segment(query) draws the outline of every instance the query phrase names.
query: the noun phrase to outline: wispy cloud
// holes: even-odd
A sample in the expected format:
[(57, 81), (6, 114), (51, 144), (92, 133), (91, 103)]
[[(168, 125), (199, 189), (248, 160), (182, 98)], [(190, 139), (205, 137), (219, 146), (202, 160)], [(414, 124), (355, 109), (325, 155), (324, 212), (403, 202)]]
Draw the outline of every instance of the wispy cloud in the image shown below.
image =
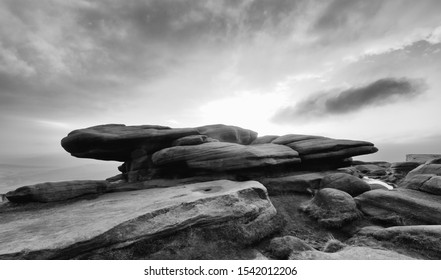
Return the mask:
[(354, 87), (344, 90), (331, 90), (314, 94), (301, 101), (293, 106), (281, 109), (276, 114), (273, 119), (276, 121), (291, 121), (294, 119), (303, 119), (327, 117), (331, 115), (345, 114), (353, 112), (369, 107), (380, 106), (393, 103), (412, 98), (423, 93), (427, 88), (426, 82), (421, 79), (397, 78), (383, 78), (375, 81), (366, 85)]

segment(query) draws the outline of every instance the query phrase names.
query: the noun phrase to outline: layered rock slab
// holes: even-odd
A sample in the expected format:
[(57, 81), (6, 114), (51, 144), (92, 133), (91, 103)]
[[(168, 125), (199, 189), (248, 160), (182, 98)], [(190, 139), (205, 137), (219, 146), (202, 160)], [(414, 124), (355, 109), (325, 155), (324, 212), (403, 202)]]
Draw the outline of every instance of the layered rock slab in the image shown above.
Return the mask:
[(298, 152), (302, 160), (307, 160), (334, 159), (342, 159), (364, 154), (374, 153), (379, 150), (370, 142), (362, 141), (339, 139), (333, 139), (325, 137), (308, 135), (289, 134), (287, 135), (281, 136), (273, 140), (272, 143), (277, 144), (282, 144), (287, 146)]
[(408, 225), (441, 224), (441, 201), (439, 196), (423, 192), (410, 189), (398, 189), (388, 191), (382, 190), (374, 190), (366, 192), (356, 197), (355, 200), (361, 211), (367, 215), (379, 220), (389, 220), (393, 219), (397, 220), (401, 220), (403, 225)]
[(120, 124), (106, 124), (72, 131), (67, 136), (62, 139), (61, 144), (64, 149), (76, 157), (83, 158), (90, 158), (102, 160), (107, 160), (124, 161), (130, 159), (131, 152), (142, 145), (147, 152), (153, 152), (165, 147), (170, 146), (174, 140), (187, 136), (201, 134), (196, 128), (189, 128), (173, 129), (168, 127), (151, 125), (133, 126), (127, 126)]
[(199, 145), (187, 146), (178, 146), (164, 149), (153, 154), (152, 161), (155, 166), (161, 167), (177, 165), (181, 165), (193, 169), (199, 169), (217, 171), (225, 171), (259, 167), (272, 166), (284, 164), (293, 164), (300, 163), (298, 153), (287, 147), (282, 145), (268, 144), (251, 145), (247, 146), (238, 144), (221, 142), (212, 142)]
[(269, 222), (277, 212), (268, 198), (265, 187), (258, 182), (252, 181), (240, 183), (224, 180), (161, 189), (153, 189), (119, 193), (109, 193), (92, 200), (79, 200), (71, 203), (55, 204), (39, 208), (35, 204), (33, 209), (2, 206), (0, 225), (0, 259), (36, 259), (73, 258), (83, 253), (103, 248), (124, 247), (138, 241), (168, 235), (186, 228), (237, 221), (237, 227), (242, 228), (246, 238), (259, 240), (263, 233), (272, 232), (268, 227)]
[(100, 194), (106, 192), (110, 184), (106, 181), (88, 180), (78, 180), (75, 181), (49, 182), (26, 186), (21, 187), (13, 191), (8, 192), (5, 196), (9, 201), (18, 203), (35, 202), (50, 202), (67, 200), (85, 195), (94, 194)]

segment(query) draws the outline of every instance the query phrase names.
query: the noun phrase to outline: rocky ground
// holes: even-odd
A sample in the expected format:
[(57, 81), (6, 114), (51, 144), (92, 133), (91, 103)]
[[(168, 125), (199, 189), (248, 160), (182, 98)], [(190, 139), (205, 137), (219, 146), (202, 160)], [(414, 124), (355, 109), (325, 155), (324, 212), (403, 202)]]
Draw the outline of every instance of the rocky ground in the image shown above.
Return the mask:
[(350, 157), (377, 152), (377, 148), (370, 142), (293, 134), (278, 136), (273, 135), (258, 137), (256, 132), (234, 126), (214, 125), (192, 128), (173, 128), (151, 125), (139, 126), (103, 125), (73, 131), (61, 141), (62, 146), (75, 157), (120, 161), (119, 174), (105, 180), (84, 180), (43, 183), (21, 187), (2, 196), (0, 207), (0, 259), (441, 259), (441, 159), (435, 157), (427, 162), (353, 162)]

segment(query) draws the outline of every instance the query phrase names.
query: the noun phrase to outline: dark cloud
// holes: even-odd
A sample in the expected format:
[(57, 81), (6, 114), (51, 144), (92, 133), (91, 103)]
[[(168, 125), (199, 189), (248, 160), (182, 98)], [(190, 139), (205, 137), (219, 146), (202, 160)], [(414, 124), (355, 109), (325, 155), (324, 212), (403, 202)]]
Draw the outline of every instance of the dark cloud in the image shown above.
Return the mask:
[(412, 98), (422, 93), (426, 90), (427, 86), (425, 81), (420, 79), (397, 78), (384, 78), (373, 82), (364, 86), (354, 87), (342, 91), (332, 90), (315, 94), (291, 107), (284, 108), (277, 112), (273, 119), (276, 121), (289, 121), (294, 119), (298, 119), (326, 117), (331, 115), (346, 114), (368, 107), (379, 106), (393, 103), (403, 100)]

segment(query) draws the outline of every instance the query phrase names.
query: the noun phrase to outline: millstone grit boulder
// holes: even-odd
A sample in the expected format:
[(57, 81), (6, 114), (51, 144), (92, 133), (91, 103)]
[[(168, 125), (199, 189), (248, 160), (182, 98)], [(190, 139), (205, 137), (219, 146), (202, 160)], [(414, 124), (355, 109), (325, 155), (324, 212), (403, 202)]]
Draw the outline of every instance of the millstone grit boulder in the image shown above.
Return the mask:
[(318, 191), (314, 198), (305, 204), (301, 205), (300, 210), (304, 212), (309, 216), (315, 219), (317, 219), (318, 223), (326, 227), (338, 228), (343, 226), (348, 223), (353, 221), (360, 217), (360, 214), (354, 200), (348, 193), (335, 189), (326, 188)]
[(9, 209), (5, 206), (1, 206), (0, 233), (0, 259), (63, 259), (74, 258), (96, 250), (108, 250), (125, 247), (138, 241), (173, 235), (181, 230), (225, 223), (235, 223), (235, 230), (242, 234), (241, 239), (250, 243), (254, 242), (268, 234), (272, 233), (273, 229), (270, 222), (277, 212), (268, 198), (265, 187), (258, 182), (252, 181), (240, 183), (224, 180), (168, 188), (143, 190), (118, 193), (108, 193), (92, 200), (78, 200), (71, 203), (61, 203), (39, 207), (27, 205), (28, 207)]
[(321, 181), (320, 186), (321, 189), (328, 188), (337, 189), (345, 192), (349, 194), (354, 197), (355, 197), (367, 191), (371, 191), (369, 184), (358, 178), (349, 174), (343, 173), (337, 173), (333, 174), (326, 175)]
[(287, 147), (282, 145), (269, 144), (253, 145), (247, 146), (233, 143), (215, 142), (198, 145), (188, 146), (178, 146), (164, 149), (153, 154), (152, 159), (153, 164), (160, 167), (170, 165), (182, 164), (189, 168), (219, 171), (243, 169), (248, 168), (271, 166), (285, 164), (290, 164), (301, 163), (298, 157), (298, 153)]
[(398, 188), (390, 191), (378, 190), (373, 190), (362, 194), (356, 197), (355, 200), (358, 206), (363, 213), (378, 220), (390, 221), (391, 220), (400, 220), (402, 225), (420, 225), (441, 224), (441, 201), (439, 196), (415, 190)]
[(66, 200), (90, 194), (101, 194), (105, 192), (110, 184), (106, 181), (82, 180), (76, 181), (50, 182), (21, 187), (13, 191), (6, 193), (6, 197), (9, 201), (18, 203), (35, 202), (50, 202)]

